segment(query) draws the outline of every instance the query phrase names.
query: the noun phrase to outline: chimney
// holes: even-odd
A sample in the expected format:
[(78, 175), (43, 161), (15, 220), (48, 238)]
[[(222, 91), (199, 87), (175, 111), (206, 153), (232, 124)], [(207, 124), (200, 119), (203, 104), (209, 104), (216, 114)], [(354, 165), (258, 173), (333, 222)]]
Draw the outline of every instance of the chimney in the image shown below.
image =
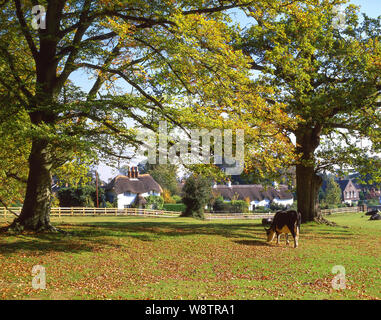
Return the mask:
[(135, 167), (135, 178), (139, 178), (139, 172), (138, 167)]

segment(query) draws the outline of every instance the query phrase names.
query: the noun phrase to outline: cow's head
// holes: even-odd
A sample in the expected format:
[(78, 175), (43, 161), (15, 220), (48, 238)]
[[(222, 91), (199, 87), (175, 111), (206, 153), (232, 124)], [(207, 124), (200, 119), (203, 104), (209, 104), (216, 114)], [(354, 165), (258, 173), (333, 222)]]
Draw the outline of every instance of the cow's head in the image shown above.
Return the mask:
[(267, 242), (271, 242), (274, 238), (275, 237), (275, 233), (273, 229), (271, 228), (265, 228), (266, 233), (267, 237)]

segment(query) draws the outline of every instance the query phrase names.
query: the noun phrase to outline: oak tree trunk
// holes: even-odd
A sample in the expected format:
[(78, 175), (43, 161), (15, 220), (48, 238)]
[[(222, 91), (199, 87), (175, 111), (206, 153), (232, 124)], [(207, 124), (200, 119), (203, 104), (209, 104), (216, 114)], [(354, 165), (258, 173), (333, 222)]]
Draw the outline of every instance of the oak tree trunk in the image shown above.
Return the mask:
[(321, 177), (316, 174), (315, 161), (315, 156), (314, 154), (320, 143), (321, 126), (310, 127), (306, 127), (299, 129), (296, 133), (297, 151), (301, 156), (300, 162), (296, 166), (297, 200), (298, 210), (301, 214), (303, 222), (313, 221), (320, 216), (318, 197), (319, 191), (323, 181)]
[(29, 173), (25, 198), (22, 210), (20, 216), (16, 218), (10, 227), (11, 230), (18, 231), (26, 230), (41, 231), (55, 231), (55, 228), (51, 227), (50, 220), (51, 192), (51, 166), (51, 157), (48, 145), (48, 141), (37, 138), (33, 138), (31, 152), (29, 158)]
[(318, 196), (320, 188), (322, 184), (322, 178), (316, 174), (313, 167), (308, 167), (301, 165), (297, 165), (296, 168), (297, 194), (297, 198), (298, 210), (301, 214), (302, 218), (302, 222), (314, 221), (313, 220), (319, 217), (319, 209)]

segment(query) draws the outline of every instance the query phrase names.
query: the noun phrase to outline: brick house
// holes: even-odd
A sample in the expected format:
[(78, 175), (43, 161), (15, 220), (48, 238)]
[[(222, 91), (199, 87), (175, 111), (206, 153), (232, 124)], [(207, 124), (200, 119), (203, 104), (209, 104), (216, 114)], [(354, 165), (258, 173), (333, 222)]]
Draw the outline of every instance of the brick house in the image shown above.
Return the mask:
[(347, 180), (337, 180), (336, 183), (340, 186), (342, 193), (342, 201), (345, 203), (351, 204), (360, 200), (360, 195), (361, 189), (354, 181), (350, 179), (345, 179)]

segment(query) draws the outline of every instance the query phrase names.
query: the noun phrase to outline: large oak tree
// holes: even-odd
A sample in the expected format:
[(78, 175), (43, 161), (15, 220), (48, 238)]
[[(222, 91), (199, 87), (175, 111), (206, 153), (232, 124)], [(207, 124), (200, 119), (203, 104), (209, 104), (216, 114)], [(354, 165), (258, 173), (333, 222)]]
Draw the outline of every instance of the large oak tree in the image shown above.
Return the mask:
[[(298, 209), (301, 213), (303, 221), (310, 221), (319, 217), (318, 194), (323, 180), (319, 174), (322, 170), (353, 169), (365, 162), (374, 166), (375, 162), (369, 160), (370, 155), (379, 150), (381, 120), (378, 103), (381, 92), (381, 70), (380, 19), (361, 18), (355, 6), (347, 6), (341, 20), (334, 7), (347, 1), (320, 0), (309, 3), (295, 11), (279, 13), (272, 6), (259, 3), (248, 8), (247, 15), (253, 22), (238, 43), (238, 47), (252, 58), (252, 69), (257, 72), (257, 82), (274, 88), (274, 93), (263, 95), (270, 103), (283, 103), (289, 115), (299, 120), (295, 127), (284, 126), (283, 131), (285, 136), (296, 138), (296, 151), (298, 158), (296, 164), (296, 174)], [(369, 139), (369, 148), (360, 145), (361, 139)], [(370, 165), (368, 169), (376, 169)]]
[[(235, 114), (237, 121), (230, 121), (233, 125), (239, 122), (237, 110), (246, 104), (252, 107), (251, 119), (258, 119), (251, 134), (254, 141), (256, 133), (277, 132), (270, 123), (263, 126), (262, 131), (254, 128), (263, 123), (261, 115), (271, 113), (272, 107), (262, 102), (257, 93), (249, 92), (250, 83), (247, 70), (248, 60), (241, 52), (232, 49), (231, 43), (236, 31), (226, 10), (246, 7), (252, 1), (190, 0), (175, 1), (167, 0), (131, 0), (127, 1), (91, 0), (60, 0), (38, 1), (5, 0), (0, 2), (0, 94), (7, 97), (8, 103), (1, 103), (1, 113), (4, 119), (10, 111), (19, 119), (19, 124), (12, 127), (13, 134), (24, 139), (27, 152), (24, 175), (27, 181), (22, 212), (10, 227), (15, 230), (54, 230), (50, 223), (51, 176), (54, 171), (77, 157), (86, 159), (98, 155), (110, 157), (123, 157), (114, 148), (122, 145), (137, 146), (136, 131), (127, 120), (132, 118), (136, 125), (153, 130), (157, 130), (158, 120), (165, 119), (173, 126), (183, 127), (208, 125), (212, 122), (217, 126), (224, 121), (223, 112)], [(46, 13), (36, 21), (31, 9), (40, 4)], [(190, 97), (193, 102), (190, 106), (176, 105), (179, 98)], [(80, 72), (88, 72), (88, 79), (85, 83), (76, 81)], [(280, 0), (276, 3), (282, 7), (289, 5), (287, 1)], [(258, 143), (259, 147), (264, 148), (264, 143)]]

